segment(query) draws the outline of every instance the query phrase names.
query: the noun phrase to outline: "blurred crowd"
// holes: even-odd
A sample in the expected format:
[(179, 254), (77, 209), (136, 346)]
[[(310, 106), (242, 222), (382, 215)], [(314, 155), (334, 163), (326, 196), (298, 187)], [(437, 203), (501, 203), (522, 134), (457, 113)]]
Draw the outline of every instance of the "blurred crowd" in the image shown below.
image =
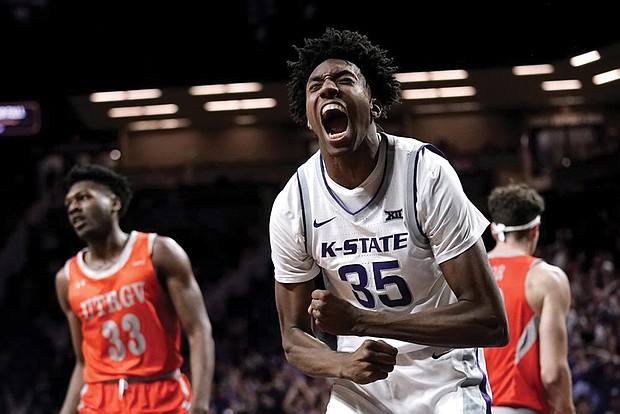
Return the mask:
[(620, 278), (615, 265), (615, 258), (610, 250), (596, 250), (592, 257), (588, 257), (581, 251), (570, 251), (562, 242), (544, 247), (542, 252), (551, 262), (565, 269), (569, 276), (572, 294), (572, 306), (568, 322), (569, 344), (569, 360), (573, 381), (573, 395), (579, 414), (605, 414), (620, 413), (620, 296), (618, 288)]

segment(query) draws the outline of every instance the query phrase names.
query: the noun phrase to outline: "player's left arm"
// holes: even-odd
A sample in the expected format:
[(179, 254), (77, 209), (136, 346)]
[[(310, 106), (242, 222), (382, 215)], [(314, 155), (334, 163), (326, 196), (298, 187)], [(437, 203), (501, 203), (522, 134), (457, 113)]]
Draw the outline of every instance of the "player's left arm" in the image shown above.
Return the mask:
[(480, 238), (476, 243), (462, 253), (440, 265), (445, 278), (457, 298), (455, 303), (414, 313), (402, 312), (381, 312), (369, 311), (358, 308), (326, 291), (318, 291), (313, 294), (312, 309), (319, 310), (315, 316), (316, 324), (320, 329), (333, 334), (383, 337), (432, 346), (459, 348), (504, 346), (508, 341), (508, 333), (506, 313), (498, 288), (492, 274), (483, 242)]
[(194, 275), (191, 262), (185, 250), (174, 240), (168, 237), (158, 236), (155, 241), (153, 253), (153, 260), (158, 272), (163, 275), (167, 285), (167, 289), (179, 318), (182, 327), (187, 335), (189, 347), (189, 361), (193, 394), (191, 413), (208, 413), (212, 389), (215, 365), (215, 346), (212, 332), (212, 328), (202, 293)]
[(446, 306), (417, 313), (411, 316), (414, 321), (414, 328), (415, 342), (431, 345), (451, 347), (492, 347), (505, 345), (509, 340), (507, 318), (502, 298), (491, 271), (485, 247), (481, 237), (477, 242), (462, 253), (440, 264), (441, 269), (445, 279), (457, 298), (456, 302)]
[[(447, 306), (420, 313), (421, 322), (416, 319), (417, 335), (428, 336), (421, 340), (431, 345), (458, 347), (493, 347), (506, 345), (509, 339), (507, 320), (504, 304), (490, 267), (488, 257), (482, 236), (489, 223), (482, 213), (474, 206), (463, 189), (459, 176), (448, 160), (428, 151), (420, 159), (418, 174), (421, 185), (418, 189), (418, 218), (422, 231), (427, 237), (445, 279), (458, 301)], [(443, 344), (435, 343), (440, 339), (453, 342)]]
[(438, 314), (435, 323), (452, 330), (453, 340), (457, 342), (454, 346), (494, 347), (503, 346), (508, 343), (509, 337), (507, 317), (502, 297), (491, 270), (485, 246), (481, 236), (473, 245), (459, 255), (440, 264), (441, 269), (446, 281), (456, 296), (457, 301), (443, 309), (434, 310)]

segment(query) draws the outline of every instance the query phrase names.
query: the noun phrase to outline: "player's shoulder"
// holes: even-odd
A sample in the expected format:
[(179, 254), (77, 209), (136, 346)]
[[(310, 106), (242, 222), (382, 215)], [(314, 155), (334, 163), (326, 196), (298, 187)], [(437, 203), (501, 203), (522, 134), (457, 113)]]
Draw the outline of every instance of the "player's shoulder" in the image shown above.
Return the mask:
[(286, 210), (300, 202), (300, 187), (304, 181), (306, 182), (314, 176), (315, 172), (314, 168), (318, 165), (318, 159), (321, 153), (317, 150), (314, 154), (307, 159), (303, 164), (299, 165), (295, 171), (284, 184), (277, 194), (272, 205), (272, 212), (284, 209)]
[(287, 201), (292, 193), (294, 194), (298, 188), (298, 183), (297, 172), (296, 174), (291, 175), (276, 195), (274, 201), (273, 205), (279, 205), (283, 203), (287, 203)]
[(532, 270), (542, 273), (558, 275), (563, 277), (567, 277), (566, 273), (562, 268), (547, 261), (540, 258), (536, 260), (535, 264), (532, 268)]
[(66, 269), (68, 263), (70, 259), (63, 263), (63, 265), (56, 271), (55, 276), (56, 281), (67, 280), (68, 280), (68, 273)]
[(292, 213), (300, 208), (301, 200), (300, 191), (296, 175), (293, 175), (275, 197), (271, 206), (270, 221), (272, 223), (276, 221), (287, 220), (296, 214)]
[(174, 261), (183, 260), (181, 261), (189, 260), (188, 254), (184, 248), (175, 238), (165, 235), (157, 234), (153, 233), (153, 240), (151, 256), (154, 264), (162, 263), (170, 261)]
[(528, 277), (535, 279), (537, 283), (546, 290), (552, 291), (555, 289), (565, 289), (569, 287), (568, 275), (566, 273), (561, 267), (554, 265), (540, 258), (530, 270)]
[(427, 142), (412, 136), (411, 137), (407, 136), (391, 134), (384, 133), (388, 139), (397, 149), (410, 151), (415, 150), (425, 145), (430, 144)]
[(155, 249), (174, 250), (179, 248), (183, 249), (177, 240), (170, 236), (154, 233), (150, 233), (152, 240), (153, 245)]
[[(64, 261), (62, 265), (57, 270), (55, 274), (55, 279), (58, 280), (63, 279), (67, 279), (68, 281), (69, 275), (68, 269), (72, 262), (76, 262), (78, 258), (78, 253), (76, 253)], [(86, 249), (82, 249), (83, 252)]]
[(418, 162), (421, 163), (439, 164), (448, 163), (447, 156), (437, 146), (430, 142), (414, 137), (409, 137), (390, 134), (386, 134), (397, 153), (405, 154), (410, 157), (415, 156)]

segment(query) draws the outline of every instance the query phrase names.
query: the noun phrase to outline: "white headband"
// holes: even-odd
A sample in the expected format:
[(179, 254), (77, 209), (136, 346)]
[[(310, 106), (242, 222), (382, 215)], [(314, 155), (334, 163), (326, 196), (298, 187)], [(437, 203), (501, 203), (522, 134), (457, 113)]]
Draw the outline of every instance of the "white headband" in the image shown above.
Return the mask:
[(517, 231), (530, 229), (541, 223), (541, 218), (539, 214), (534, 219), (527, 223), (522, 225), (512, 226), (507, 226), (502, 223), (493, 223), (493, 230), (497, 235), (499, 240), (503, 242), (505, 241), (505, 233)]

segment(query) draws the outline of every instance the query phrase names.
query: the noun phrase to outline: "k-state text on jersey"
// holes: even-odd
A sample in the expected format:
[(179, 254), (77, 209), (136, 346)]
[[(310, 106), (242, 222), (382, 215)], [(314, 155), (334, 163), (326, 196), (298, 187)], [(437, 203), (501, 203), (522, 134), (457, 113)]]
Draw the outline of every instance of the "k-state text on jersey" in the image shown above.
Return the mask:
[(339, 241), (321, 242), (321, 257), (335, 257), (339, 254), (344, 256), (349, 255), (369, 253), (380, 253), (390, 251), (399, 250), (407, 247), (408, 233), (398, 233), (379, 237), (368, 237), (347, 239), (341, 242)]

